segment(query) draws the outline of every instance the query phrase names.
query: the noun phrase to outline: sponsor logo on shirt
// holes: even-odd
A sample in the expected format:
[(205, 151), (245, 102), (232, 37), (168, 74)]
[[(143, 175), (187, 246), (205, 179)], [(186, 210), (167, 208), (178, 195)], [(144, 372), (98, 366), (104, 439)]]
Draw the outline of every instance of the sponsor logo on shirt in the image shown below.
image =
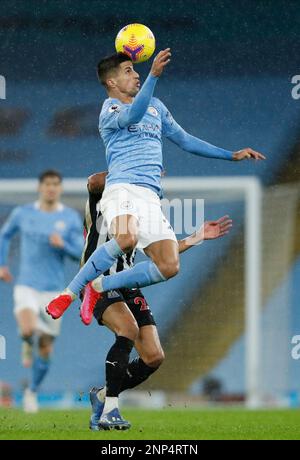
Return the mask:
[(129, 125), (127, 129), (131, 133), (137, 134), (139, 138), (147, 138), (156, 139), (160, 141), (161, 141), (161, 127), (159, 124), (151, 123), (141, 123), (139, 124)]
[(115, 104), (111, 106), (110, 106), (108, 110), (110, 114), (111, 113), (116, 112), (120, 112), (120, 106), (116, 104)]

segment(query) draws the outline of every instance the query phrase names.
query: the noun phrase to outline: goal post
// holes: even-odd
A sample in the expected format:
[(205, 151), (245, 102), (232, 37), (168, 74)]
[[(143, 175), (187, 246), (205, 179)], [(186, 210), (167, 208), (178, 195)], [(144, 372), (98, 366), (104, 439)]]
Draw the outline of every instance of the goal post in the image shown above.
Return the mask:
[[(260, 327), (261, 303), (262, 255), (261, 244), (262, 187), (258, 178), (246, 176), (218, 177), (185, 177), (163, 178), (162, 182), (165, 194), (179, 195), (184, 193), (199, 197), (212, 196), (219, 200), (226, 194), (226, 200), (230, 197), (243, 200), (245, 204), (244, 223), (244, 239), (245, 263), (244, 269), (245, 297), (244, 301), (245, 309), (244, 327), (246, 348), (245, 355), (245, 385), (246, 403), (248, 407), (259, 407), (262, 403), (260, 392), (260, 372), (261, 368), (260, 357), (261, 332)], [(34, 197), (38, 186), (38, 181), (34, 179), (1, 179), (0, 184), (0, 203), (24, 204)], [(65, 178), (63, 184), (64, 192), (63, 201), (83, 211), (87, 196), (86, 179), (78, 178)]]
[(261, 260), (262, 254), (261, 247), (261, 243), (262, 186), (260, 181), (255, 177), (250, 176), (218, 177), (201, 178), (189, 177), (166, 178), (163, 182), (165, 192), (179, 190), (190, 192), (211, 192), (217, 194), (221, 194), (226, 192), (235, 196), (239, 195), (243, 195), (245, 202), (245, 218), (244, 222), (245, 236), (245, 271), (244, 275), (245, 283), (245, 340), (246, 344), (245, 365), (246, 403), (247, 407), (252, 408), (260, 407), (262, 403), (260, 392), (260, 345), (261, 341), (260, 318), (262, 307), (261, 293), (262, 265)]

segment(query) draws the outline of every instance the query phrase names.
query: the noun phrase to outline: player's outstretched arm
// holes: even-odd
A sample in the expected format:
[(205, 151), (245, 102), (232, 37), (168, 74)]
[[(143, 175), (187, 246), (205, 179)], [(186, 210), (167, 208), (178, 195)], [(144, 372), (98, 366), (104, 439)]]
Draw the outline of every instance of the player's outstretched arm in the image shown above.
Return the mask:
[(154, 60), (149, 74), (143, 85), (130, 107), (126, 108), (127, 109), (121, 111), (118, 116), (118, 124), (120, 128), (124, 128), (129, 125), (139, 123), (143, 117), (149, 105), (156, 84), (158, 79), (161, 75), (163, 71), (166, 66), (170, 61), (170, 48), (160, 51)]
[(196, 155), (208, 158), (212, 158), (228, 160), (241, 160), (253, 158), (257, 160), (262, 160), (266, 159), (264, 155), (249, 148), (243, 149), (237, 152), (234, 152), (217, 147), (209, 143), (189, 134), (180, 127), (175, 132), (168, 136), (168, 138), (184, 150)]
[(218, 147), (189, 134), (176, 122), (166, 107), (161, 102), (163, 110), (162, 124), (163, 128), (163, 134), (182, 149), (196, 155), (209, 158), (213, 158), (233, 161), (236, 160), (240, 160), (252, 158), (258, 160), (262, 160), (266, 157), (260, 153), (255, 151), (250, 148), (246, 148), (236, 152), (234, 152)]
[(210, 240), (219, 238), (224, 236), (229, 233), (232, 226), (232, 220), (226, 215), (215, 221), (207, 221), (201, 226), (199, 230), (195, 231), (192, 235), (190, 235), (186, 238), (179, 241), (179, 253), (182, 253), (194, 246), (199, 244), (205, 240)]

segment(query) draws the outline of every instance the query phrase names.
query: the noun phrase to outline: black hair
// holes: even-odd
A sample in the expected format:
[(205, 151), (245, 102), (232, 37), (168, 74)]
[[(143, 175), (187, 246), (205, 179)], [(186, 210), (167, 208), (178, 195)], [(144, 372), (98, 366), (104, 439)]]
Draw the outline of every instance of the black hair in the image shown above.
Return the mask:
[(104, 58), (98, 63), (97, 68), (97, 75), (100, 82), (105, 86), (106, 86), (106, 80), (109, 73), (118, 69), (119, 65), (123, 62), (129, 61), (132, 62), (131, 58), (126, 54), (121, 52), (119, 52)]
[(40, 174), (38, 180), (39, 178), (39, 183), (42, 183), (46, 178), (50, 177), (54, 177), (58, 178), (61, 183), (62, 181), (62, 175), (57, 171), (53, 169), (49, 169), (44, 171)]

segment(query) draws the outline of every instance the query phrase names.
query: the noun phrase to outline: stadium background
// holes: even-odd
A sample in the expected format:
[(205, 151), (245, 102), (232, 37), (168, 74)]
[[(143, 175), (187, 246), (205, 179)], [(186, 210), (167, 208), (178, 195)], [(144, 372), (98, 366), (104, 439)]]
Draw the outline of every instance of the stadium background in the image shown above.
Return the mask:
[[(270, 282), (264, 280), (264, 326), (288, 312), (287, 334), (289, 338), (300, 332), (299, 301), (299, 205), (298, 201), (299, 175), (300, 102), (291, 97), (291, 79), (299, 70), (298, 35), (299, 5), (295, 2), (175, 1), (156, 2), (132, 0), (127, 7), (124, 2), (72, 1), (47, 1), (9, 2), (2, 0), (0, 7), (0, 25), (1, 73), (7, 80), (7, 99), (0, 104), (0, 178), (33, 178), (44, 169), (55, 167), (66, 177), (84, 177), (105, 168), (104, 150), (97, 131), (97, 118), (105, 93), (96, 80), (95, 67), (99, 58), (113, 51), (114, 36), (126, 23), (139, 22), (147, 24), (156, 36), (158, 50), (170, 45), (173, 53), (172, 63), (159, 83), (156, 93), (170, 109), (176, 120), (192, 134), (229, 149), (237, 149), (248, 145), (266, 154), (269, 160), (262, 164), (247, 163), (235, 164), (196, 158), (183, 152), (167, 141), (164, 146), (166, 176), (200, 176), (254, 175), (260, 178), (266, 189), (265, 209), (269, 218), (264, 221), (263, 233), (268, 243), (268, 251), (264, 252), (265, 273), (274, 272), (274, 263), (281, 266)], [(145, 289), (146, 294), (157, 320), (167, 355), (166, 364), (145, 388), (184, 391), (214, 399), (242, 400), (244, 395), (243, 289), (239, 269), (243, 263), (241, 259), (241, 228), (237, 228), (231, 239), (205, 245), (182, 257), (182, 270), (180, 276), (164, 285)], [(66, 314), (61, 336), (57, 341), (52, 370), (43, 387), (43, 394), (54, 396), (66, 391), (76, 395), (86, 394), (90, 386), (103, 382), (103, 359), (113, 338), (109, 332), (93, 324), (90, 328), (83, 328), (74, 309)], [(7, 338), (7, 359), (0, 362), (0, 380), (9, 383), (18, 397), (25, 375), (19, 364), (19, 343), (12, 311), (12, 287), (1, 284), (0, 333)], [(284, 394), (291, 404), (298, 404), (300, 363), (292, 360), (289, 353), (290, 344), (285, 341)], [(207, 210), (206, 217), (211, 218), (229, 212), (236, 221), (241, 222), (242, 206), (224, 203)], [(0, 204), (0, 224), (6, 218), (12, 203)], [(65, 273), (68, 280), (78, 267), (70, 262)], [(147, 63), (137, 68), (144, 78), (150, 68)], [(269, 384), (277, 385), (272, 369), (268, 368)], [(19, 262), (13, 255), (12, 260), (15, 273)], [(223, 273), (216, 270), (219, 263), (224, 265)]]

